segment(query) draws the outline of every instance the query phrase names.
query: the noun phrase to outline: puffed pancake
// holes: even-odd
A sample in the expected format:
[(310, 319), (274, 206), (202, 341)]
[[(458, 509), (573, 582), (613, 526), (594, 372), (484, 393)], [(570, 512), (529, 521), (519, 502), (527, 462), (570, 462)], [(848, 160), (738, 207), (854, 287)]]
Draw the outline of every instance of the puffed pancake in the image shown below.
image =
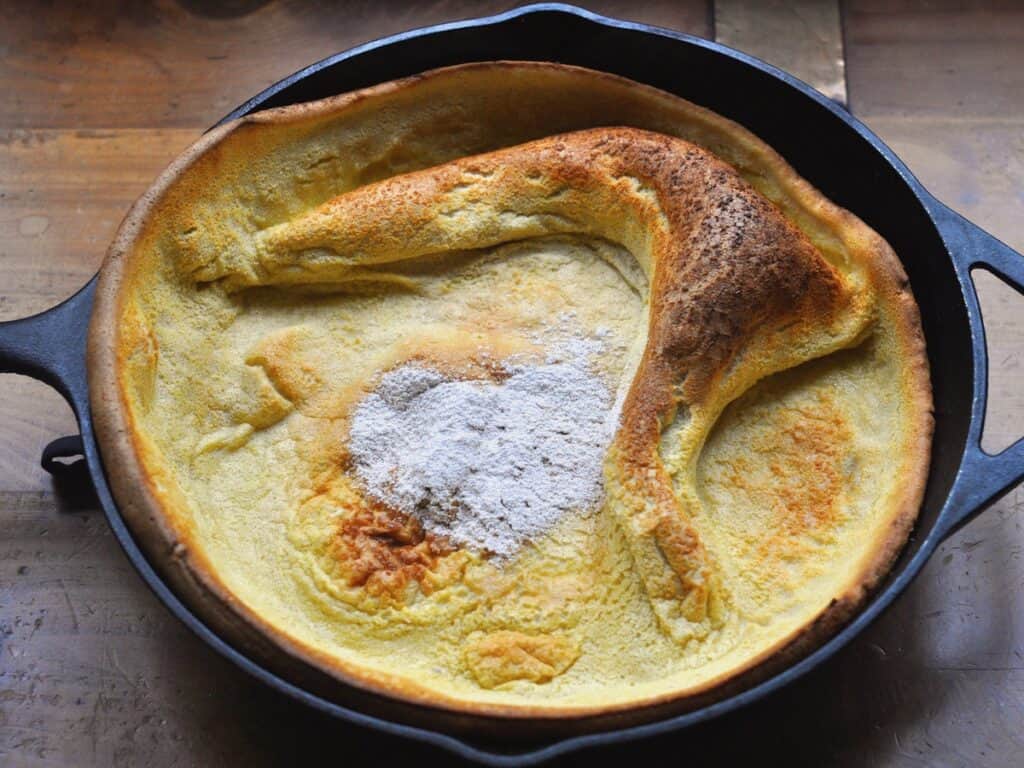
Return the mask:
[[(489, 61), (443, 69), (324, 100), (257, 113), (210, 132), (172, 164), (128, 214), (103, 266), (89, 342), (91, 403), (105, 466), (123, 514), (152, 561), (190, 606), (218, 631), (287, 675), (317, 674), (321, 691), (356, 689), (468, 717), (572, 724), (578, 728), (606, 716), (633, 723), (716, 699), (788, 663), (835, 632), (885, 574), (908, 536), (921, 502), (932, 433), (931, 392), (918, 311), (901, 265), (886, 242), (855, 216), (825, 199), (770, 148), (738, 124), (672, 95), (608, 74), (557, 64)], [(457, 535), (458, 503), (426, 515), (423, 500), (405, 509), (368, 485), (366, 466), (353, 420), (374, 396), (404, 413), (386, 391), (388, 373), (410, 369), (481, 390), (505, 386), (524, 370), (547, 372), (569, 338), (584, 345), (586, 374), (610, 395), (598, 502), (566, 509), (499, 551)], [(411, 437), (415, 448), (441, 438), (427, 430)]]

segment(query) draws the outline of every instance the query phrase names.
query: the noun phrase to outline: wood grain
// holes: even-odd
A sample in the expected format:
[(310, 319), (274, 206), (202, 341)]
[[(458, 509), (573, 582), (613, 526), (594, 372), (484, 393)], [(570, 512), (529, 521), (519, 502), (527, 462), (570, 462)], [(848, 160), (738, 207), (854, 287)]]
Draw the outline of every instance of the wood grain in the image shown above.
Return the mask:
[(845, 20), (850, 106), (857, 116), (899, 115), (976, 118), (1021, 117), (1024, 106), (1024, 70), (1019, 63), (1024, 45), (1024, 4), (1017, 2), (986, 2), (954, 0), (916, 1), (848, 0)]
[[(69, 410), (52, 390), (28, 380), (4, 375), (0, 379), (0, 766), (280, 766), (335, 760), (355, 765), (440, 760), (439, 754), (341, 725), (283, 699), (234, 669), (186, 631), (149, 593), (84, 495), (57, 493), (37, 463), (44, 441), (74, 429)], [(255, 91), (304, 64), (354, 43), (411, 26), (501, 10), (509, 3), (289, 2), (112, 2), (0, 2), (0, 309), (0, 320), (40, 310), (72, 293), (94, 271), (123, 212), (156, 173), (210, 123)], [(915, 766), (1011, 766), (1024, 751), (1024, 530), (1024, 491), (1019, 488), (946, 543), (895, 607), (829, 664), (769, 700), (684, 735), (600, 752), (606, 761), (664, 763)], [(1015, 2), (849, 0), (845, 5), (850, 103), (939, 197), (1021, 250), (1024, 166), (1024, 8)], [(997, 397), (987, 437), (1004, 444), (1024, 430), (1024, 313), (1021, 298), (981, 276)], [(708, 35), (709, 6), (703, 2), (604, 2), (586, 3), (594, 9)]]
[[(0, 130), (0, 321), (26, 316), (49, 308), (75, 292), (97, 271), (107, 246), (126, 211), (162, 168), (201, 133), (197, 129), (37, 130)], [(0, 491), (38, 491), (50, 489), (49, 476), (39, 467), (38, 455), (48, 439), (78, 431), (70, 411), (57, 392), (38, 382), (20, 377), (2, 376), (3, 395), (0, 399)]]
[[(1019, 224), (1024, 218), (1024, 117), (1014, 118), (980, 116), (969, 119), (878, 115), (865, 120), (901, 157), (935, 196), (1020, 252), (1024, 252), (1024, 231)], [(990, 390), (983, 444), (990, 452), (1004, 449), (1024, 434), (1024, 297), (982, 269), (973, 273), (982, 304), (989, 355)]]
[[(1018, 250), (1024, 251), (1024, 98), (1024, 6), (1018, 3), (851, 0), (846, 5), (848, 83), (851, 108), (895, 150), (932, 193)], [(893, 612), (897, 617), (863, 639), (895, 663), (862, 693), (880, 709), (865, 761), (876, 765), (1008, 766), (1017, 764), (1024, 748), (1024, 563), (1023, 492), (1019, 487), (947, 541)], [(991, 376), (984, 448), (996, 452), (1024, 435), (1024, 298), (985, 272), (974, 273), (985, 317)]]
[(715, 37), (718, 42), (739, 49), (788, 72), (840, 103), (846, 104), (847, 99), (840, 4), (838, 0), (714, 0)]
[[(503, 11), (518, 3), (496, 0), (476, 2), (401, 2), (378, 0), (265, 2), (261, 0), (233, 0), (221, 3), (196, 0), (144, 2), (57, 2), (42, 10), (34, 3), (4, 1), (3, 55), (0, 59), (0, 82), (4, 82), (10, 96), (0, 100), (0, 126), (7, 128), (139, 128), (208, 126), (256, 93), (285, 76), (320, 59), (363, 42), (421, 26)], [(593, 10), (707, 36), (710, 32), (708, 6), (703, 0), (641, 0), (629, 3), (604, 0), (585, 4)]]
[(39, 312), (73, 293), (95, 273), (119, 223), (134, 200), (149, 186), (155, 176), (178, 154), (202, 133), (196, 129), (118, 129), (114, 130), (23, 130), (0, 132), (0, 177), (3, 197), (0, 206), (0, 237), (4, 282), (0, 306), (0, 321)]
[[(306, 765), (333, 754), (350, 765), (390, 765), (396, 760), (451, 762), (436, 753), (339, 724), (277, 696), (232, 667), (192, 636), (156, 602), (123, 556), (100, 515), (55, 511), (59, 500), (50, 493), (0, 494), (0, 515), (5, 527), (0, 542), (0, 764), (14, 766), (199, 766), (217, 768)], [(1024, 495), (1018, 490), (1007, 502), (982, 517), (960, 537), (941, 548), (899, 604), (844, 651), (813, 674), (763, 702), (677, 737), (600, 750), (601, 760), (611, 763), (675, 764), (682, 753), (696, 765), (879, 766), (1010, 766), (1022, 747), (1019, 725), (1024, 717), (1024, 673), (1019, 622), (1015, 634), (1005, 630), (1015, 619), (1007, 594), (1021, 590), (1020, 541)]]
[(51, 493), (0, 493), (0, 519), (4, 524), (0, 543), (0, 764), (7, 766), (273, 766), (313, 757), (327, 743), (361, 765), (360, 754), (386, 760), (399, 757), (404, 744), (383, 744), (358, 729), (347, 729), (279, 697), (214, 654), (156, 601), (121, 552), (102, 515), (58, 509), (63, 503)]

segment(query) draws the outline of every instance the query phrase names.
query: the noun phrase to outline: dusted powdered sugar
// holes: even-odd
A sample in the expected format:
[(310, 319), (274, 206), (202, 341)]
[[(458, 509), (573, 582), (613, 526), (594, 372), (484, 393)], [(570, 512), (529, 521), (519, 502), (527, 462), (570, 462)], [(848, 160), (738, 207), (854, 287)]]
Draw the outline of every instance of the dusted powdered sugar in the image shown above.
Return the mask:
[(526, 542), (551, 528), (567, 510), (590, 511), (602, 502), (602, 461), (610, 438), (612, 398), (601, 380), (590, 372), (584, 356), (563, 362), (556, 354), (540, 365), (509, 365), (502, 381), (450, 380), (435, 370), (411, 363), (385, 374), (377, 389), (358, 405), (351, 421), (350, 446), (356, 472), (372, 496), (421, 521), (427, 531), (448, 537), (453, 543), (507, 558)]

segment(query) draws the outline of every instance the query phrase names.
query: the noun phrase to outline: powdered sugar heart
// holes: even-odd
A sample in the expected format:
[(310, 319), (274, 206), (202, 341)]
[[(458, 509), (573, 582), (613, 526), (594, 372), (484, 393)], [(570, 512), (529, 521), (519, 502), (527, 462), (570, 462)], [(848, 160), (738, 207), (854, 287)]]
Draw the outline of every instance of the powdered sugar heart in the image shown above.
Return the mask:
[(601, 379), (590, 372), (584, 357), (565, 362), (554, 357), (539, 365), (510, 365), (502, 381), (450, 380), (436, 370), (410, 363), (384, 375), (377, 389), (366, 397), (354, 411), (350, 429), (350, 448), (357, 476), (364, 483), (369, 494), (404, 513), (417, 517), (428, 531), (448, 538), (455, 544), (506, 558), (515, 554), (524, 543), (548, 531), (567, 511), (590, 512), (602, 502), (602, 461), (613, 431), (609, 427), (613, 399)]

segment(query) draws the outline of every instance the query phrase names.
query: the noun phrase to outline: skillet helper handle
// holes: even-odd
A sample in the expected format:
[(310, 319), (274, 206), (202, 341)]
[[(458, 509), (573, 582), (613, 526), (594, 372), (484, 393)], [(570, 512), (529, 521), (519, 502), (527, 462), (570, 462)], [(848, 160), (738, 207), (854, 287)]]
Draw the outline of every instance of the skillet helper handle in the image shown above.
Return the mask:
[(78, 415), (83, 407), (87, 407), (86, 368), (86, 342), (96, 278), (71, 297), (55, 307), (33, 316), (0, 323), (0, 373), (15, 373), (29, 376), (50, 385), (63, 395)]
[[(942, 536), (946, 537), (971, 520), (977, 514), (996, 501), (1024, 479), (1024, 437), (996, 455), (982, 449), (980, 443), (984, 425), (987, 396), (987, 357), (983, 348), (975, 353), (975, 385), (970, 429), (963, 459), (944, 517), (940, 522)], [(967, 286), (970, 320), (983, 344), (985, 339), (983, 320), (977, 295), (970, 273), (975, 268), (985, 269), (1000, 278), (1020, 293), (1024, 295), (1024, 256), (944, 205), (937, 203), (935, 212), (940, 232)]]

